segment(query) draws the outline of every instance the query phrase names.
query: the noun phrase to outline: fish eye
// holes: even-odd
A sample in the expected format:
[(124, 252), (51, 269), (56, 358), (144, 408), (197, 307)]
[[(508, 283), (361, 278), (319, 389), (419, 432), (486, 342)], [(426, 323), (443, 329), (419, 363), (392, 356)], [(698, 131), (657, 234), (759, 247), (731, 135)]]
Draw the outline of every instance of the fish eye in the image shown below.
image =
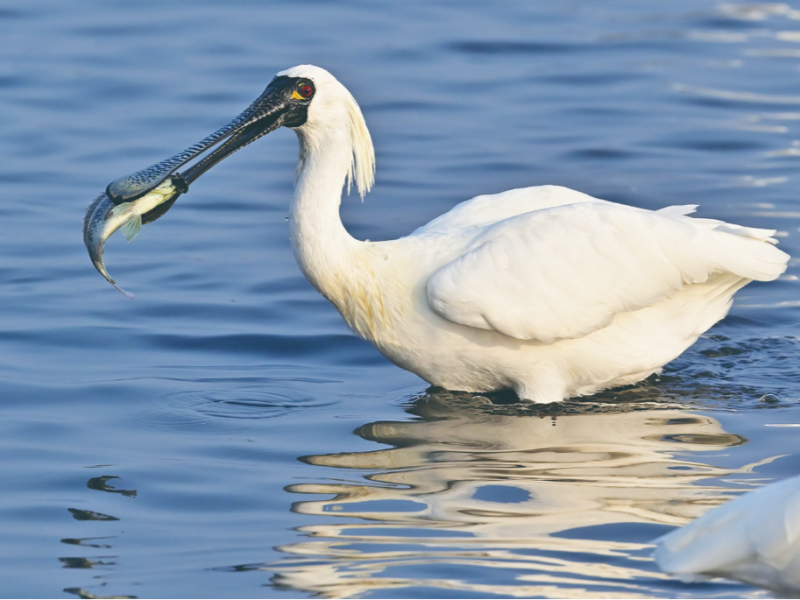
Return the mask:
[(304, 98), (309, 98), (313, 95), (314, 91), (313, 87), (308, 84), (299, 84), (299, 94)]

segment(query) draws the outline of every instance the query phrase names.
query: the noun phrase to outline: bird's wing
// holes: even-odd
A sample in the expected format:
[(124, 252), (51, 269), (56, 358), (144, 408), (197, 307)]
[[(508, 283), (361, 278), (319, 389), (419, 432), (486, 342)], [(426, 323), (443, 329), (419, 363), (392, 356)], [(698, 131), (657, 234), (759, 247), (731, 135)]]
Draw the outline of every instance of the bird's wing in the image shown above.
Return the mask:
[(432, 233), (447, 232), (478, 226), (487, 226), (524, 213), (569, 204), (588, 202), (605, 202), (583, 193), (562, 186), (547, 185), (515, 189), (496, 194), (479, 196), (463, 202), (413, 232), (412, 236)]
[(695, 207), (673, 207), (654, 212), (607, 202), (594, 201), (560, 206), (519, 215), (485, 228), (471, 242), (463, 255), (436, 271), (427, 283), (428, 302), (435, 313), (452, 322), (476, 328), (496, 331), (514, 338), (551, 343), (557, 339), (582, 337), (609, 324), (617, 313), (638, 310), (668, 297), (688, 284), (704, 282), (716, 273), (731, 272), (748, 279), (771, 280), (783, 272), (788, 256), (763, 240), (772, 232), (729, 226), (723, 222), (685, 217)]

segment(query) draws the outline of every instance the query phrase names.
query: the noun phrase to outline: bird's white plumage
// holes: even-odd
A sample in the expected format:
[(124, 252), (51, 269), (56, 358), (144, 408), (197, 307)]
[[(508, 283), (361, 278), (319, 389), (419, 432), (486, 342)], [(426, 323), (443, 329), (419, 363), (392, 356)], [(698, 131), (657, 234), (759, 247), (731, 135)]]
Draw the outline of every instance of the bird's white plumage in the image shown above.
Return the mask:
[(354, 332), (371, 341), (388, 358), (433, 384), (455, 390), (480, 392), (512, 387), (525, 400), (550, 402), (640, 380), (676, 357), (728, 311), (733, 294), (750, 280), (773, 280), (785, 270), (788, 256), (774, 247), (773, 232), (687, 216), (695, 207), (680, 206), (650, 211), (603, 201), (562, 187), (543, 186), (478, 197), (461, 204), (406, 237), (388, 242), (358, 242), (345, 231), (338, 213), (344, 183), (355, 181), (362, 196), (372, 184), (374, 153), (362, 114), (351, 94), (326, 70), (306, 65), (283, 71), (284, 75), (312, 78), (316, 87), (306, 123), (296, 129), (301, 147), (296, 190), (291, 209), (292, 244), (302, 272), (335, 305)]
[(657, 547), (654, 556), (661, 569), (689, 581), (713, 577), (724, 577), (783, 592), (800, 593), (800, 477), (793, 477), (742, 495), (710, 511), (689, 524), (655, 540)]
[(770, 280), (783, 272), (783, 260), (758, 241), (703, 228), (691, 219), (604, 202), (594, 201), (531, 211), (483, 228), (462, 256), (439, 269), (427, 282), (428, 298), (434, 312), (450, 321), (472, 327), (493, 330), (513, 338), (551, 343), (559, 339), (582, 337), (610, 324), (618, 313), (638, 310), (666, 299), (687, 285), (706, 282), (709, 278), (727, 271), (748, 279)]

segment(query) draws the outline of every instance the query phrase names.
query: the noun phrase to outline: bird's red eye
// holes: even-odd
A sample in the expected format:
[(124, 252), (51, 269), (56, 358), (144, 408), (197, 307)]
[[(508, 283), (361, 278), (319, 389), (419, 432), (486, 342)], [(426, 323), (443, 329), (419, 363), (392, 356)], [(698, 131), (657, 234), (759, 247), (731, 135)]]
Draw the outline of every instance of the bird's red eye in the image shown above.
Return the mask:
[(313, 88), (309, 85), (307, 84), (300, 87), (300, 95), (305, 98), (310, 98), (313, 93)]

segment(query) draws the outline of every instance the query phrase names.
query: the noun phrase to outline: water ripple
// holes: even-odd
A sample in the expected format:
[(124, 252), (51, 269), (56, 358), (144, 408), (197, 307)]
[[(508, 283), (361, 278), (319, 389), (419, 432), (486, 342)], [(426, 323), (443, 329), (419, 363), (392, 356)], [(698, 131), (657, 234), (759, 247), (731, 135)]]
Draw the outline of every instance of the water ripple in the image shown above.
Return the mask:
[(800, 96), (789, 96), (773, 94), (764, 94), (753, 92), (707, 88), (683, 84), (674, 84), (673, 89), (678, 92), (705, 98), (735, 102), (766, 104), (791, 105), (800, 104)]
[(465, 41), (450, 43), (449, 48), (453, 51), (470, 54), (501, 55), (507, 56), (517, 54), (542, 53), (548, 54), (584, 51), (585, 47), (575, 44), (553, 43), (522, 41), (491, 40), (493, 41)]
[(294, 412), (336, 405), (336, 400), (322, 400), (303, 391), (303, 380), (249, 377), (245, 378), (223, 378), (189, 382), (182, 382), (181, 388), (161, 395), (154, 402), (155, 406), (146, 411), (140, 418), (142, 422), (155, 425), (174, 427), (190, 427), (205, 426), (221, 420), (241, 420), (246, 423), (255, 420), (280, 418)]

